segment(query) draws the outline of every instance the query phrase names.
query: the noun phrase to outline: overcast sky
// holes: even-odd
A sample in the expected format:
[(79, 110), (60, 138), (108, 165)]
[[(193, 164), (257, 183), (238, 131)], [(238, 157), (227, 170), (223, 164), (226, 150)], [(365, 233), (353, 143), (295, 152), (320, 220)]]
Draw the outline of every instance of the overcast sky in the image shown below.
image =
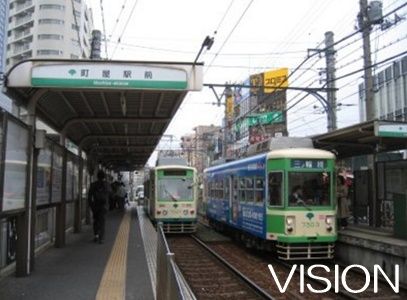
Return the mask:
[[(109, 59), (144, 60), (193, 61), (206, 35), (215, 36), (215, 42), (211, 50), (201, 55), (200, 60), (205, 63), (204, 74), (204, 83), (241, 82), (251, 74), (275, 68), (288, 67), (291, 71), (307, 56), (307, 49), (322, 46), (325, 31), (334, 31), (336, 41), (353, 32), (356, 25), (356, 16), (359, 10), (359, 0), (286, 0), (282, 1), (270, 0), (144, 0), (103, 0), (105, 31), (108, 40), (107, 55)], [(224, 108), (210, 104), (216, 100), (211, 90), (205, 88), (200, 92), (189, 93), (166, 132), (179, 138), (183, 134), (191, 132), (194, 126), (213, 124), (220, 126)], [(288, 126), (290, 135), (303, 136), (326, 132), (326, 115), (313, 107), (318, 104), (314, 98), (309, 97), (288, 112)], [(373, 61), (379, 61), (403, 51), (407, 48), (407, 22), (403, 21), (385, 32), (375, 28), (371, 37), (372, 43)], [(337, 82), (339, 89), (337, 94), (338, 102), (345, 104), (338, 113), (338, 127), (344, 127), (359, 122), (358, 101), (357, 93), (362, 74), (360, 73)], [(362, 44), (359, 34), (337, 46), (337, 77), (362, 67)], [(321, 86), (319, 72), (325, 65), (325, 59), (316, 57), (310, 61), (290, 79), (290, 86)], [(103, 30), (100, 0), (86, 0), (93, 10), (95, 28)], [(385, 13), (403, 4), (407, 0), (383, 0), (383, 9)], [(289, 105), (299, 99), (298, 92), (291, 91), (286, 95)], [(405, 16), (407, 11), (406, 7), (397, 12), (399, 16)], [(179, 146), (173, 143), (172, 148)]]

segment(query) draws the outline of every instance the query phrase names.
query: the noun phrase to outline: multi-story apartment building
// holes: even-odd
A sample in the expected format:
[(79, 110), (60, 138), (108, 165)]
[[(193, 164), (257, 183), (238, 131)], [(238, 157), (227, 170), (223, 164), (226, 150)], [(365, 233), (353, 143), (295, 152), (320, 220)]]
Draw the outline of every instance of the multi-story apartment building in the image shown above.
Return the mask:
[[(391, 65), (377, 73), (374, 77), (374, 93), (375, 117), (379, 119), (393, 121), (402, 121), (407, 122), (407, 56), (405, 56), (399, 60), (394, 61)], [(364, 85), (362, 82), (359, 86), (359, 107), (360, 121), (366, 121), (366, 110), (364, 90)]]
[(4, 72), (6, 41), (7, 18), (8, 12), (8, 0), (0, 0), (0, 72), (2, 73)]
[(186, 134), (181, 137), (181, 141), (180, 145), (182, 149), (182, 155), (186, 161), (187, 161), (188, 165), (192, 166), (194, 161), (195, 138), (195, 134)]
[(7, 69), (24, 59), (33, 58), (61, 58), (72, 59), (89, 58), (90, 54), (90, 49), (91, 33), (93, 29), (92, 11), (87, 7), (85, 0), (10, 0), (9, 7), (8, 29), (7, 36), (8, 40), (7, 45)]
[[(0, 89), (2, 84), (2, 78), (5, 71), (6, 53), (7, 36), (8, 14), (8, 0), (0, 0)], [(11, 111), (11, 100), (0, 90), (0, 107), (6, 110)]]
[(210, 164), (210, 162), (214, 160), (217, 152), (218, 153), (222, 151), (219, 148), (219, 140), (221, 136), (220, 130), (219, 126), (210, 125), (210, 126), (201, 125), (194, 128), (195, 133), (185, 135), (181, 137), (181, 147), (183, 151), (183, 157), (187, 160), (188, 164), (196, 168), (200, 175), (206, 167), (207, 168)]

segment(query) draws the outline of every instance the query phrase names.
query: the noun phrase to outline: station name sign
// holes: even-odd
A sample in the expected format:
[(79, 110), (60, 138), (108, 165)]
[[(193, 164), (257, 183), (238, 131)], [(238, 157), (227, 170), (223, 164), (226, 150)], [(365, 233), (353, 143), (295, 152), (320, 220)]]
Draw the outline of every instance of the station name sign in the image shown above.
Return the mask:
[(375, 135), (381, 137), (392, 137), (403, 138), (407, 138), (407, 124), (398, 123), (394, 124), (380, 124), (380, 123), (375, 125)]
[(62, 64), (41, 66), (37, 66), (32, 69), (31, 82), (32, 86), (41, 87), (80, 88), (96, 88), (129, 89), (152, 89), (175, 90), (183, 90), (187, 88), (188, 84), (187, 74), (185, 70), (173, 68), (143, 65), (119, 64)]

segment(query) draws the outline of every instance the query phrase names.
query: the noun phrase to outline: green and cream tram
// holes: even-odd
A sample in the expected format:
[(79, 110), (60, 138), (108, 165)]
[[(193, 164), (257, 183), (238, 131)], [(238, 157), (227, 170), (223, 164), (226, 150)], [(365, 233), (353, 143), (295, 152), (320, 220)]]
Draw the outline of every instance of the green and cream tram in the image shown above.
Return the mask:
[(163, 226), (164, 232), (171, 233), (188, 233), (195, 232), (197, 220), (197, 200), (196, 169), (191, 167), (180, 165), (162, 165), (153, 168), (149, 174), (149, 179), (145, 181), (145, 209), (153, 222), (154, 223), (162, 222)]

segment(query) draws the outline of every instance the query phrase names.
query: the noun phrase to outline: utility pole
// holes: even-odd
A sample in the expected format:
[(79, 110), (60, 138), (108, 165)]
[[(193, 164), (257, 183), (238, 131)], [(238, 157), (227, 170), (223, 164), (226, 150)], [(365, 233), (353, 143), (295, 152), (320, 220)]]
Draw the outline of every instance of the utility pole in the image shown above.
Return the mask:
[(335, 51), (333, 46), (334, 42), (334, 35), (332, 31), (325, 32), (325, 47), (326, 69), (326, 79), (328, 91), (327, 92), (327, 101), (330, 108), (328, 107), (327, 115), (328, 127), (328, 132), (332, 131), (337, 129), (336, 102), (336, 85), (335, 81), (336, 77), (335, 70), (336, 72), (335, 65), (335, 55), (336, 51)]
[(365, 95), (365, 99), (366, 103), (365, 105), (366, 111), (366, 121), (373, 120), (375, 117), (375, 109), (373, 93), (373, 80), (372, 71), (371, 64), (372, 66), (371, 55), (371, 46), (370, 42), (371, 24), (368, 14), (368, 5), (367, 0), (360, 0), (360, 11), (358, 17), (359, 29), (361, 30), (363, 39), (363, 47), (364, 69)]
[[(375, 108), (373, 90), (373, 83), (371, 53), (370, 36), (372, 25), (381, 22), (382, 18), (368, 13), (372, 13), (372, 7), (368, 5), (368, 0), (360, 0), (360, 11), (358, 15), (359, 30), (361, 31), (363, 39), (364, 76), (365, 88), (365, 95), (366, 121), (370, 121), (375, 119)], [(372, 155), (367, 155), (367, 162), (369, 171), (368, 175), (370, 183), (368, 189), (369, 187), (370, 194), (368, 198), (369, 214), (369, 224), (379, 228), (381, 224), (380, 211), (380, 204), (377, 195), (377, 173), (376, 168), (377, 154), (375, 149)]]

